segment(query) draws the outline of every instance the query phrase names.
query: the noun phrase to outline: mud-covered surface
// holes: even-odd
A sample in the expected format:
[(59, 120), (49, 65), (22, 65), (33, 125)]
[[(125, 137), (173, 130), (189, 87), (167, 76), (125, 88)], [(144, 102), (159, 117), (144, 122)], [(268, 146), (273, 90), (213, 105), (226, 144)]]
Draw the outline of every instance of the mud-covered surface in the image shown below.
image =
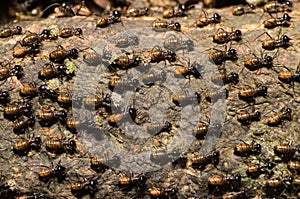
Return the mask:
[[(13, 58), (13, 51), (25, 35), (16, 35), (6, 38), (1, 38), (1, 60), (3, 67), (22, 66), (24, 75), (18, 78), (13, 76), (1, 81), (1, 90), (10, 92), (10, 101), (1, 105), (1, 164), (0, 169), (2, 178), (0, 196), (4, 198), (13, 198), (25, 194), (42, 198), (151, 198), (149, 191), (151, 187), (177, 188), (179, 190), (173, 195), (164, 194), (164, 198), (221, 198), (227, 192), (241, 193), (237, 198), (296, 198), (299, 188), (295, 181), (288, 182), (284, 180), (291, 176), (297, 179), (297, 170), (288, 169), (288, 160), (298, 160), (299, 152), (287, 159), (281, 158), (274, 153), (274, 146), (280, 144), (289, 144), (296, 149), (299, 144), (299, 82), (286, 83), (278, 80), (279, 71), (291, 71), (296, 73), (299, 62), (299, 3), (294, 2), (293, 11), (288, 13), (292, 18), (290, 27), (265, 29), (261, 23), (270, 16), (263, 13), (261, 8), (257, 8), (254, 13), (238, 16), (231, 15), (232, 7), (217, 9), (208, 9), (209, 16), (216, 12), (222, 15), (222, 23), (199, 28), (194, 24), (201, 11), (201, 3), (190, 10), (186, 17), (170, 19), (181, 23), (181, 32), (174, 31), (156, 32), (151, 27), (152, 21), (162, 16), (156, 7), (151, 8), (148, 16), (136, 18), (121, 18), (122, 23), (116, 23), (104, 28), (96, 27), (96, 16), (82, 17), (51, 17), (30, 21), (19, 21), (11, 26), (22, 26), (23, 31), (40, 32), (44, 29), (50, 29), (53, 36), (63, 27), (82, 28), (83, 35), (41, 42), (40, 52), (34, 55), (28, 55), (24, 58)], [(77, 133), (67, 128), (64, 118), (47, 125), (37, 118), (34, 124), (22, 133), (15, 133), (13, 123), (16, 119), (9, 119), (3, 114), (6, 105), (21, 102), (34, 104), (29, 115), (37, 116), (41, 110), (50, 109), (67, 111), (67, 118), (81, 119), (85, 124), (77, 128)], [(76, 59), (65, 59), (64, 64), (75, 74), (47, 80), (40, 80), (38, 73), (49, 60), (49, 53), (59, 48), (67, 50), (77, 48), (80, 56)], [(195, 47), (191, 50), (176, 50), (176, 61), (162, 61), (158, 63), (150, 63), (150, 52), (158, 47), (164, 49), (164, 40), (176, 37), (183, 41), (192, 40)], [(261, 49), (261, 41), (269, 37), (265, 35), (259, 36), (266, 31), (275, 39), (284, 34), (292, 38), (290, 48), (269, 51)], [(209, 60), (209, 53), (216, 49), (225, 50), (225, 46), (237, 49), (238, 57), (236, 62), (228, 61), (218, 67)], [(229, 31), (237, 29), (242, 30), (242, 40), (224, 45), (213, 43), (212, 35), (221, 27)], [(142, 61), (138, 66), (125, 70), (112, 70), (109, 65), (120, 55), (131, 55), (138, 54)], [(274, 58), (272, 67), (250, 71), (243, 64), (253, 53), (258, 57), (268, 55)], [(41, 149), (32, 149), (23, 155), (12, 150), (13, 143), (21, 139), (30, 139), (34, 136), (42, 139)], [(75, 152), (68, 150), (58, 153), (51, 153), (46, 147), (46, 141), (52, 139), (73, 140), (77, 143)], [(241, 176), (241, 185), (230, 184), (208, 188), (208, 178), (214, 175)], [(218, 164), (209, 164), (200, 169), (192, 165), (191, 160), (194, 156), (209, 154), (213, 151), (220, 151)], [(251, 100), (240, 99), (238, 93), (241, 88), (267, 86), (267, 96), (258, 96)], [(65, 176), (62, 180), (54, 176), (45, 182), (39, 178), (39, 172), (45, 168), (54, 168), (58, 164), (66, 167)], [(234, 154), (234, 148), (237, 143), (261, 144), (260, 154), (247, 154), (244, 158)], [(37, 89), (45, 83), (50, 89), (46, 96), (39, 93), (32, 97), (21, 96), (19, 92), (23, 85), (34, 83)], [(227, 73), (236, 72), (239, 76), (239, 82), (217, 85), (210, 80), (218, 76), (220, 68), (225, 68)], [(86, 182), (90, 180), (97, 180), (96, 190), (87, 194), (83, 191), (73, 194), (71, 190), (71, 183), (78, 181)], [(198, 62), (200, 76), (192, 75), (188, 78), (174, 75), (177, 66), (189, 66)], [(251, 178), (246, 174), (247, 166), (254, 164), (265, 165), (268, 161), (276, 165), (269, 170), (265, 168), (258, 177)], [(261, 112), (261, 120), (242, 124), (236, 118), (241, 111)], [(287, 109), (292, 109), (291, 118), (284, 118), (276, 125), (268, 125), (268, 119), (273, 114)], [(137, 183), (123, 187), (119, 185), (119, 178), (126, 175), (133, 178), (144, 175), (147, 179), (145, 184)], [(103, 102), (96, 108), (85, 106), (85, 100), (90, 96), (96, 95), (103, 99), (108, 96), (113, 100), (111, 104)], [(96, 169), (91, 167), (90, 161), (93, 156), (109, 160), (118, 157), (118, 161), (108, 161), (109, 168)], [(109, 88), (109, 81), (114, 77), (121, 77), (124, 81), (138, 82), (130, 87), (118, 86), (113, 89)], [(58, 103), (56, 94), (67, 93), (73, 96), (73, 103), (71, 107), (65, 107)], [(209, 130), (204, 137), (195, 138), (193, 131), (194, 127), (200, 124), (210, 124)], [(116, 47), (116, 43), (122, 39), (137, 36), (139, 43), (125, 48)], [(100, 56), (111, 55), (109, 59), (101, 59), (94, 64), (84, 61), (85, 54), (97, 52)], [(148, 132), (147, 127), (167, 123), (172, 127), (154, 135)], [(177, 93), (192, 96), (186, 104), (177, 105), (171, 100)], [(266, 181), (272, 177), (285, 181), (280, 188), (266, 188)], [(150, 85), (146, 84), (143, 74), (162, 74), (162, 78)], [(153, 161), (151, 154), (163, 149), (167, 155), (162, 161)], [(115, 125), (110, 124), (112, 114), (121, 114), (122, 120)], [(220, 93), (209, 101), (205, 96), (208, 91)], [(132, 120), (128, 112), (131, 107), (138, 112)], [(202, 97), (199, 101), (193, 96), (196, 92)], [(9, 188), (5, 187), (5, 183), (9, 183)], [(228, 98), (224, 96), (228, 90)], [(166, 164), (172, 161), (177, 160), (171, 164)]]

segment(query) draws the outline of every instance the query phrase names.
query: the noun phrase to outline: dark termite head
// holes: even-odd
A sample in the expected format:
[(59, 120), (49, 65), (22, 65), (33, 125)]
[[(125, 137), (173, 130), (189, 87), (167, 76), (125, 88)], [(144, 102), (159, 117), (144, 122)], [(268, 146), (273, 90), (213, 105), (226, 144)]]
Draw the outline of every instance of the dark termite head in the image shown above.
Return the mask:
[(178, 189), (176, 188), (171, 188), (169, 192), (170, 195), (173, 195), (177, 193), (178, 191)]
[(169, 50), (168, 53), (170, 57), (169, 61), (170, 60), (171, 61), (175, 61), (176, 59), (176, 52), (172, 50)]
[(299, 144), (296, 148), (297, 152), (300, 153), (300, 146)]
[(238, 37), (242, 36), (242, 32), (239, 30), (235, 30), (234, 32), (236, 36), (240, 36)]
[(260, 144), (257, 144), (253, 145), (253, 151), (255, 154), (259, 154), (261, 151), (261, 145)]
[(71, 57), (74, 59), (78, 58), (78, 50), (74, 48), (72, 50), (71, 48), (70, 54), (71, 52)]
[(271, 168), (272, 170), (275, 165), (274, 163), (268, 162), (266, 165), (267, 169), (271, 170)]
[(266, 96), (264, 95), (267, 95), (267, 88), (268, 90), (267, 86), (263, 86), (261, 87), (262, 95)]
[(23, 70), (22, 66), (19, 65), (15, 65), (12, 70), (13, 73), (20, 74)]
[(112, 15), (117, 18), (118, 18), (122, 15), (121, 14), (118, 10), (114, 10)]
[(234, 49), (230, 48), (228, 51), (228, 54), (231, 56), (236, 56), (237, 55), (237, 51)]
[(112, 100), (109, 94), (108, 94), (104, 97), (103, 101), (108, 104), (111, 104), (112, 102)]
[(234, 179), (236, 183), (240, 183), (241, 181), (241, 175), (237, 175), (233, 177), (235, 178)]
[(90, 180), (89, 182), (89, 186), (94, 187), (97, 185), (97, 180)]
[(185, 5), (183, 4), (179, 4), (178, 6), (178, 10), (179, 9), (183, 11), (185, 11), (187, 9)]
[(8, 98), (10, 95), (8, 91), (4, 91), (0, 94), (0, 98)]
[(232, 79), (233, 83), (235, 83), (235, 84), (239, 82), (239, 75), (237, 73), (233, 72), (231, 73), (230, 74), (230, 75)]
[(290, 42), (288, 41), (293, 40), (286, 35), (283, 35), (282, 40), (284, 42)]
[(265, 56), (265, 61), (268, 63), (272, 63), (273, 62), (273, 58), (271, 56), (267, 56), (266, 58)]
[(67, 169), (65, 167), (59, 164), (54, 168), (54, 171), (57, 173), (62, 173)]
[(16, 26), (17, 32), (17, 34), (22, 34), (22, 27), (18, 26)]
[(181, 30), (181, 26), (179, 22), (175, 22), (174, 24), (175, 28), (175, 30), (180, 31)]
[(41, 34), (46, 36), (47, 37), (51, 36), (50, 35), (50, 30), (46, 29), (44, 29)]
[(260, 118), (261, 114), (262, 113), (258, 111), (257, 112), (256, 111), (254, 115), (256, 118)]
[(41, 142), (41, 138), (40, 137), (36, 137), (34, 140), (36, 144), (40, 144)]
[(292, 113), (292, 110), (289, 108), (287, 108), (286, 111), (289, 115), (290, 114)]
[(217, 14), (219, 13), (214, 13), (213, 16), (214, 19), (218, 21), (222, 20), (221, 19), (221, 15)]
[(249, 6), (251, 9), (255, 9), (256, 8), (254, 4), (250, 4)]
[(82, 29), (80, 28), (76, 28), (76, 34), (78, 35), (82, 35)]
[(26, 109), (28, 110), (32, 109), (32, 103), (26, 103), (25, 106)]
[(290, 21), (292, 17), (290, 17), (286, 12), (283, 16), (283, 19), (287, 21)]
[(134, 60), (134, 64), (137, 65), (141, 63), (142, 62), (142, 58), (138, 57), (137, 56)]
[(67, 68), (65, 65), (59, 65), (57, 68), (58, 71), (61, 72), (66, 72)]
[(288, 6), (291, 7), (293, 7), (293, 3), (289, 0), (288, 0), (284, 3)]
[(70, 147), (74, 149), (76, 148), (76, 142), (73, 140), (72, 139), (69, 143)]

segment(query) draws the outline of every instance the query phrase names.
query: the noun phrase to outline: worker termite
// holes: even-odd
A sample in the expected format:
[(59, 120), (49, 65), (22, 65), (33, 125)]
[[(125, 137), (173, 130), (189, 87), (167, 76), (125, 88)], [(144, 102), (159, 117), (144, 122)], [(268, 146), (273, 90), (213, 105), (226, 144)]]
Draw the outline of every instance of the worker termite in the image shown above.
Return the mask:
[(41, 125), (43, 125), (48, 126), (52, 124), (57, 120), (64, 121), (67, 116), (67, 113), (63, 110), (58, 110), (60, 111), (53, 109), (45, 109), (43, 110), (38, 112), (37, 116), (40, 121), (39, 121)]
[(130, 108), (129, 106), (128, 111), (127, 111), (123, 113), (116, 113), (109, 115), (108, 119), (108, 123), (113, 126), (115, 126), (120, 122), (125, 120), (126, 119), (132, 118), (130, 119), (133, 120), (135, 119), (137, 110), (135, 108), (131, 107)]
[(190, 64), (189, 60), (187, 64), (188, 65), (178, 65), (175, 70), (174, 75), (174, 77), (180, 78), (181, 77), (190, 78), (190, 76), (193, 76), (198, 79), (202, 77), (200, 73), (200, 72), (203, 67), (199, 64), (195, 62), (191, 64)]
[(8, 27), (10, 26), (6, 27), (2, 27), (0, 30), (0, 38), (4, 38), (14, 35), (18, 35), (22, 34), (22, 27), (18, 26), (13, 27), (13, 26)]
[(215, 103), (217, 101), (221, 99), (223, 99), (223, 100), (228, 98), (228, 95), (229, 93), (227, 89), (223, 90), (213, 91), (207, 91), (204, 93), (205, 97), (206, 100), (211, 103)]
[(31, 46), (33, 44), (39, 44), (44, 40), (48, 39), (50, 35), (50, 30), (46, 29), (44, 29), (40, 34), (36, 33), (33, 33), (29, 32), (29, 34), (27, 34), (21, 39), (19, 43), (23, 46)]
[(136, 36), (125, 36), (118, 38), (115, 42), (115, 46), (121, 48), (126, 48), (130, 46), (135, 46), (139, 45), (139, 38)]
[(119, 91), (124, 91), (135, 88), (138, 86), (139, 82), (137, 79), (126, 79), (119, 77), (114, 77), (109, 80), (109, 84), (108, 84), (110, 89), (112, 90)]
[(243, 195), (245, 195), (245, 191), (237, 191), (233, 192), (228, 192), (222, 195), (222, 199), (237, 199), (246, 197)]
[(146, 123), (145, 125), (148, 133), (152, 135), (156, 135), (162, 132), (169, 132), (171, 130), (172, 126), (173, 125), (169, 122), (167, 122), (160, 124), (162, 123), (153, 122), (151, 123)]
[(299, 71), (300, 67), (300, 63), (297, 67), (296, 71), (294, 72), (296, 73), (294, 73), (290, 71), (280, 71), (278, 75), (278, 79), (282, 81), (283, 82), (288, 83), (296, 81), (298, 81), (299, 83), (300, 79), (300, 73)]
[(211, 80), (214, 84), (218, 85), (231, 84), (229, 83), (237, 84), (239, 81), (239, 76), (238, 74), (234, 72), (228, 73), (227, 74), (225, 68), (224, 70), (220, 70), (219, 75), (218, 73), (214, 74), (211, 76)]
[(291, 119), (291, 115), (292, 111), (290, 108), (284, 108), (279, 112), (275, 113), (270, 116), (267, 122), (267, 124), (271, 126), (274, 125), (278, 125), (284, 118)]
[(66, 141), (68, 140), (60, 139), (50, 139), (52, 140), (47, 140), (45, 143), (45, 147), (48, 152), (59, 154), (64, 152), (72, 154), (76, 152), (76, 147), (77, 149), (76, 142), (74, 140)]
[(187, 40), (183, 40), (179, 38), (172, 34), (171, 34), (165, 39), (164, 44), (164, 48), (175, 51), (182, 50), (193, 51), (194, 49), (194, 43), (193, 41), (189, 39)]
[(234, 148), (234, 154), (239, 156), (243, 156), (256, 155), (260, 153), (261, 151), (261, 146), (260, 144), (256, 144), (252, 143), (251, 145), (244, 142), (242, 143), (236, 144)]
[(38, 191), (36, 191), (34, 192), (19, 194), (19, 195), (14, 198), (16, 199), (46, 199), (51, 197), (46, 194)]
[(35, 120), (34, 116), (25, 117), (23, 116), (21, 117), (15, 121), (13, 123), (13, 131), (18, 134), (23, 133), (30, 127), (34, 125), (35, 124)]
[(187, 9), (185, 5), (184, 4), (180, 4), (174, 7), (171, 7), (164, 9), (162, 14), (163, 18), (181, 17), (186, 16), (186, 13)]
[(96, 171), (100, 171), (109, 167), (119, 167), (120, 165), (120, 157), (116, 155), (110, 158), (105, 157), (105, 158), (92, 157), (90, 160), (90, 165), (92, 169)]
[(208, 187), (210, 192), (219, 192), (225, 190), (236, 190), (240, 187), (241, 183), (241, 176), (239, 175), (229, 176), (217, 175), (213, 175), (208, 178)]
[(41, 17), (46, 17), (50, 14), (49, 11), (52, 11), (54, 6), (55, 17), (72, 17), (77, 15), (82, 16), (87, 16), (91, 15), (91, 11), (89, 9), (85, 4), (85, 1), (83, 0), (80, 3), (80, 4), (71, 5), (64, 2), (65, 3), (54, 3), (50, 5), (46, 8), (44, 9), (42, 14)]
[(205, 165), (211, 164), (215, 166), (219, 163), (219, 151), (215, 151), (211, 153), (206, 155), (200, 156), (195, 156), (190, 160), (192, 164), (193, 167), (196, 167), (200, 169), (201, 170), (205, 168), (207, 166)]
[(64, 28), (60, 30), (59, 31), (58, 36), (62, 37), (63, 38), (67, 38), (73, 36), (81, 36), (82, 34), (82, 29), (80, 28)]
[(30, 113), (32, 108), (32, 104), (30, 103), (18, 103), (20, 104), (15, 104), (7, 105), (4, 109), (4, 116), (7, 118), (16, 118), (16, 117), (21, 115)]
[(78, 129), (82, 128), (84, 126), (89, 126), (93, 125), (93, 121), (89, 120), (82, 120), (75, 118), (67, 118), (65, 124), (66, 122), (66, 126), (69, 131), (73, 133), (76, 133)]
[(265, 172), (264, 169), (272, 170), (271, 169), (276, 165), (273, 163), (269, 162), (265, 164), (258, 164), (248, 165), (247, 168), (246, 172), (249, 177), (255, 178), (257, 177), (264, 172)]
[(238, 29), (233, 31), (233, 28), (230, 33), (222, 28), (219, 28), (215, 33), (213, 36), (213, 42), (220, 44), (222, 44), (226, 43), (230, 41), (237, 41), (237, 42), (241, 40), (242, 38), (242, 32), (239, 30)]
[(167, 74), (163, 71), (157, 74), (153, 72), (149, 71), (151, 72), (144, 73), (142, 76), (142, 80), (144, 84), (149, 85), (153, 85), (157, 82), (161, 82), (162, 83), (166, 80), (167, 76)]
[(291, 18), (286, 12), (282, 17), (276, 17), (278, 18), (273, 17), (265, 20), (263, 23), (265, 28), (274, 28), (279, 26), (288, 27), (290, 26), (290, 22)]
[(172, 188), (156, 187), (152, 187), (148, 190), (150, 194), (150, 195), (155, 198), (159, 198), (170, 197), (175, 196), (178, 191), (178, 189), (176, 188)]
[(54, 166), (52, 161), (50, 167), (44, 166), (42, 166), (46, 168), (42, 169), (38, 172), (39, 180), (44, 181), (42, 182), (47, 182), (51, 179), (55, 178), (60, 182), (62, 182), (64, 180), (66, 176), (66, 172), (67, 168), (61, 165), (59, 160), (59, 162)]
[(229, 49), (226, 45), (225, 47), (225, 50), (213, 49), (209, 54), (210, 59), (212, 60), (214, 64), (219, 65), (223, 64), (225, 61), (230, 60), (234, 62), (238, 59), (237, 53), (236, 49), (230, 47)]
[(265, 32), (264, 32), (256, 38), (256, 39), (260, 37), (264, 34), (265, 34), (270, 38), (263, 41), (262, 42), (262, 48), (266, 50), (273, 50), (277, 48), (283, 48), (285, 49), (291, 46), (290, 40), (293, 40), (286, 35), (285, 34), (280, 37), (279, 35), (278, 39), (274, 39), (269, 33)]
[(168, 163), (173, 161), (180, 156), (180, 151), (177, 149), (172, 150), (174, 151), (168, 151), (165, 149), (156, 149), (158, 150), (153, 150), (150, 155), (150, 160), (154, 163), (160, 165), (164, 165)]
[(291, 1), (289, 0), (287, 0), (282, 3), (277, 1), (271, 1), (266, 4), (265, 4), (263, 8), (264, 12), (271, 13), (284, 12), (288, 11), (286, 12), (291, 12), (292, 10), (293, 5)]
[(181, 31), (181, 26), (179, 22), (169, 22), (165, 20), (159, 19), (157, 19), (153, 21), (151, 25), (154, 31), (169, 31), (167, 30)]
[(140, 188), (144, 187), (147, 179), (143, 174), (138, 175), (133, 177), (125, 176), (120, 177), (119, 180), (118, 185), (122, 187), (130, 187), (134, 185), (135, 185)]
[(15, 48), (14, 47), (13, 53), (13, 57), (17, 58), (21, 58), (24, 57), (29, 54), (33, 55), (39, 52), (41, 50), (39, 49), (40, 45), (38, 44), (34, 43), (29, 46), (19, 46)]
[(294, 178), (292, 177), (280, 177), (282, 178), (277, 177), (273, 177), (273, 178), (265, 180), (265, 184), (266, 194), (269, 196), (274, 196), (280, 194), (281, 194), (285, 187), (292, 183)]
[(56, 63), (63, 63), (65, 59), (69, 58), (70, 59), (77, 59), (78, 57), (78, 50), (75, 48), (73, 48), (69, 50), (64, 49), (62, 46), (59, 46), (58, 49), (53, 51), (49, 53), (49, 60)]
[(197, 104), (201, 101), (201, 97), (200, 93), (196, 92), (194, 94), (190, 95), (186, 93), (182, 93), (176, 94), (173, 95), (172, 98), (173, 103), (177, 105), (178, 106), (186, 106), (192, 104)]
[(44, 80), (45, 79), (51, 79), (57, 77), (69, 76), (72, 75), (67, 72), (68, 69), (66, 65), (59, 65), (56, 67), (51, 63), (46, 63), (39, 71), (38, 75), (40, 79)]
[(5, 66), (0, 66), (0, 80), (3, 80), (8, 78), (12, 76), (17, 76), (18, 78), (23, 75), (23, 67), (19, 65), (18, 65), (13, 66), (15, 67), (9, 68)]
[(33, 137), (29, 139), (22, 139), (15, 142), (13, 146), (13, 151), (17, 154), (22, 155), (26, 154), (32, 149), (39, 149), (41, 145), (41, 138), (39, 137), (35, 137), (33, 134)]
[(111, 52), (107, 51), (104, 48), (103, 51), (102, 55), (98, 54), (96, 51), (92, 52), (85, 53), (83, 56), (83, 61), (87, 63), (88, 65), (95, 66), (99, 65), (103, 63), (105, 64), (109, 62), (111, 60), (112, 56)]
[(244, 66), (250, 70), (251, 71), (253, 71), (264, 67), (269, 68), (273, 66), (273, 57), (270, 56), (266, 54), (265, 55), (261, 54), (261, 57), (259, 57), (254, 54), (252, 54), (252, 56), (247, 57), (244, 61)]
[(74, 196), (79, 197), (87, 194), (92, 195), (98, 190), (97, 185), (98, 184), (97, 179), (91, 179), (89, 180), (73, 182), (71, 185), (71, 191)]
[(251, 4), (246, 4), (248, 5), (240, 6), (239, 6), (233, 9), (232, 14), (236, 16), (240, 16), (244, 14), (250, 13), (254, 13), (255, 7), (256, 9), (255, 5)]
[(101, 28), (106, 27), (111, 24), (119, 22), (121, 22), (121, 18), (120, 17), (121, 15), (119, 11), (116, 10), (115, 9), (111, 15), (103, 16), (97, 19), (96, 24), (96, 26)]
[(250, 113), (246, 111), (242, 111), (237, 114), (237, 119), (240, 123), (244, 124), (248, 124), (252, 122), (253, 121), (259, 121), (261, 116), (261, 113), (258, 111), (257, 111)]
[(142, 58), (139, 56), (135, 54), (125, 54), (127, 55), (122, 55), (118, 57), (113, 61), (112, 62), (108, 67), (109, 70), (113, 71), (118, 69), (125, 70), (135, 67), (137, 67), (141, 62), (142, 64)]
[(177, 57), (176, 56), (176, 52), (172, 50), (163, 50), (158, 46), (156, 46), (152, 49), (147, 51), (148, 55), (151, 61), (149, 62), (156, 63), (160, 63), (158, 62), (169, 60), (167, 61), (172, 62), (176, 61)]
[(243, 99), (247, 100), (245, 99), (249, 99), (259, 96), (266, 96), (267, 94), (267, 86), (262, 86), (260, 87), (255, 88), (249, 87), (247, 87), (240, 89), (239, 94), (239, 98)]
[[(221, 15), (217, 14), (219, 13), (214, 13), (212, 17), (208, 17), (208, 15), (206, 11), (204, 10), (202, 10), (202, 12), (199, 17), (195, 23), (197, 26), (201, 28), (210, 24), (216, 24), (221, 22)], [(204, 16), (201, 14), (204, 13)]]
[(292, 158), (295, 154), (296, 152), (300, 153), (300, 148), (299, 144), (298, 146), (292, 146), (291, 143), (285, 144), (287, 143), (280, 143), (282, 144), (278, 144), (274, 146), (274, 153), (278, 156), (282, 158)]
[(146, 7), (141, 8), (129, 7), (126, 11), (126, 17), (139, 17), (143, 16), (148, 15), (148, 10), (150, 10)]
[(97, 109), (103, 102), (103, 101), (99, 96), (95, 95), (90, 95), (92, 96), (87, 96), (84, 100), (85, 106), (89, 108), (89, 107)]

